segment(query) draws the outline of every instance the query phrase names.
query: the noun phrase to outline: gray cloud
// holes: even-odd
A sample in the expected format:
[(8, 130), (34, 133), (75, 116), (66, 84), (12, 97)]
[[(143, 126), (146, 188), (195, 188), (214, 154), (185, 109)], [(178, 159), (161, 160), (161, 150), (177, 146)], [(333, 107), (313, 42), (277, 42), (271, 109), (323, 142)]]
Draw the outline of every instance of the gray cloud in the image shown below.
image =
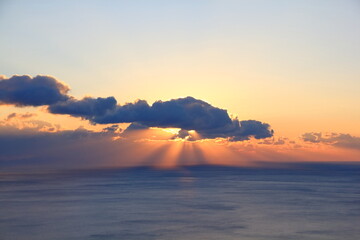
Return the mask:
[(302, 135), (302, 139), (307, 142), (318, 143), (323, 143), (336, 146), (338, 147), (356, 149), (360, 150), (360, 137), (356, 137), (349, 134), (339, 133), (332, 133), (324, 135), (325, 134), (321, 133), (312, 132), (310, 133), (306, 133)]
[(18, 106), (35, 106), (48, 105), (53, 104), (60, 101), (64, 101), (69, 98), (67, 94), (69, 87), (52, 77), (48, 76), (37, 76), (33, 78), (27, 75), (21, 76), (16, 76), (16, 75), (8, 79), (3, 77), (0, 78), (0, 104), (10, 104)]

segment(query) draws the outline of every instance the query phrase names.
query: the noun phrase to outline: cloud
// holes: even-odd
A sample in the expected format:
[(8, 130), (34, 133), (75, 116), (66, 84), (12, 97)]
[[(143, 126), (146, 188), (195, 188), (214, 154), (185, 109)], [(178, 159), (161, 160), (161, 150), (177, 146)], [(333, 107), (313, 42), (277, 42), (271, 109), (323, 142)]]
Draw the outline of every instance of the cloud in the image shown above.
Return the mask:
[(36, 114), (28, 113), (22, 114), (14, 113), (13, 113), (8, 115), (8, 117), (3, 120), (0, 120), (0, 127), (2, 131), (6, 131), (6, 128), (13, 129), (19, 129), (32, 132), (36, 131), (37, 132), (55, 132), (59, 130), (60, 129), (60, 125), (56, 124), (52, 124), (48, 122), (41, 120), (36, 119), (32, 119), (33, 116), (36, 116)]
[(118, 126), (120, 125), (115, 124), (113, 125), (112, 125), (108, 127), (103, 128), (103, 131), (108, 132), (113, 132), (113, 133), (117, 132), (121, 132), (123, 130)]
[(231, 141), (239, 141), (248, 140), (252, 137), (259, 139), (267, 138), (273, 136), (274, 132), (271, 128), (269, 124), (254, 120), (246, 120), (240, 121), (237, 119), (233, 119), (230, 124), (227, 124), (222, 127), (213, 129), (208, 129), (196, 131), (204, 138), (227, 138)]
[[(55, 113), (66, 114), (87, 119), (96, 124), (133, 123), (128, 130), (141, 126), (141, 128), (153, 127), (164, 128), (178, 128), (186, 131), (193, 130), (197, 131), (203, 138), (216, 138), (221, 137), (228, 138), (233, 141), (247, 140), (251, 137), (258, 139), (270, 137), (273, 135), (273, 131), (268, 124), (253, 120), (240, 121), (236, 119), (231, 119), (226, 110), (215, 107), (204, 101), (190, 97), (174, 99), (167, 101), (158, 101), (150, 106), (145, 100), (138, 100), (133, 103), (128, 103), (124, 105), (116, 105), (116, 100), (112, 97), (107, 98), (85, 98), (82, 100), (77, 100), (71, 99), (65, 102), (60, 102), (49, 107), (50, 112)], [(187, 135), (183, 131), (177, 136), (184, 139)]]
[(280, 145), (289, 144), (287, 143), (295, 144), (295, 142), (293, 141), (289, 141), (289, 139), (287, 138), (282, 137), (276, 138), (273, 137), (273, 138), (263, 140), (263, 141), (258, 142), (258, 144), (273, 145)]
[(34, 113), (23, 113), (25, 114), (17, 113), (12, 113), (8, 115), (5, 120), (8, 121), (9, 121), (13, 119), (21, 119), (21, 120), (30, 118), (36, 116), (36, 114)]
[(102, 97), (96, 98), (86, 97), (81, 100), (77, 100), (73, 98), (68, 99), (67, 101), (59, 102), (49, 106), (49, 112), (57, 114), (66, 114), (71, 115), (77, 117), (81, 117), (93, 121), (93, 119), (105, 115), (108, 111), (116, 109), (117, 100), (113, 97), (101, 98)]
[(318, 143), (322, 143), (331, 145), (339, 147), (346, 148), (356, 149), (360, 150), (360, 137), (356, 137), (349, 134), (339, 133), (333, 133), (327, 134), (312, 132), (310, 133), (306, 133), (302, 135), (302, 139), (307, 142)]
[(69, 90), (69, 87), (54, 78), (50, 76), (37, 76), (33, 78), (27, 75), (19, 76), (16, 75), (8, 79), (3, 77), (0, 78), (0, 104), (9, 104), (17, 106), (35, 106), (48, 105), (67, 100), (69, 98), (67, 94)]
[(174, 128), (178, 128), (186, 130), (197, 130), (195, 131), (210, 129), (219, 128), (231, 123), (231, 120), (225, 110), (214, 107), (204, 101), (196, 99), (192, 97), (187, 97), (185, 98), (173, 99), (169, 101), (157, 101), (151, 106), (144, 100), (139, 100), (133, 103), (129, 103), (122, 106), (118, 106), (114, 111), (111, 111), (102, 116), (97, 116), (91, 120), (95, 122), (104, 124), (109, 123), (117, 123), (136, 122), (149, 127)]
[[(279, 145), (257, 144), (253, 142), (235, 142), (211, 140), (195, 141), (190, 142), (161, 140), (151, 141), (139, 141), (135, 139), (127, 139), (120, 137), (119, 131), (108, 131), (96, 132), (80, 128), (73, 130), (61, 130), (54, 132), (41, 132), (34, 129), (18, 129), (14, 127), (0, 125), (0, 171), (15, 169), (37, 170), (44, 169), (61, 169), (68, 168), (73, 169), (107, 167), (134, 167), (138, 166), (169, 167), (196, 165), (212, 165), (274, 167), (290, 167), (294, 164), (308, 162), (342, 162), (359, 161), (360, 151), (346, 148), (337, 149), (327, 145), (322, 148), (313, 147), (307, 148), (298, 148), (288, 145)], [(149, 137), (164, 130), (152, 128), (138, 131), (149, 131)]]
[(174, 139), (178, 138), (190, 140), (194, 140), (194, 139), (190, 132), (186, 130), (180, 129), (182, 130), (179, 130), (178, 134), (172, 138)]
[(167, 101), (157, 101), (150, 106), (145, 100), (138, 100), (133, 103), (129, 103), (122, 105), (117, 105), (117, 100), (113, 97), (101, 98), (86, 97), (80, 100), (68, 95), (69, 87), (52, 77), (46, 76), (37, 76), (33, 78), (29, 76), (14, 76), (8, 79), (3, 78), (0, 81), (0, 103), (7, 104), (12, 104), (18, 106), (35, 106), (48, 105), (49, 112), (56, 114), (65, 114), (89, 120), (92, 124), (107, 124), (132, 123), (129, 130), (135, 126), (165, 128), (177, 128), (184, 130), (178, 134), (178, 138), (184, 138), (195, 140), (183, 131), (195, 130), (199, 135), (198, 138), (227, 138), (231, 141), (238, 141), (247, 140), (253, 137), (257, 139), (267, 138), (273, 136), (273, 132), (269, 124), (254, 120), (247, 120), (241, 121), (231, 118), (226, 110), (215, 107), (205, 101), (189, 97), (174, 99)]
[[(99, 165), (104, 164), (108, 161), (115, 159), (122, 150), (118, 151), (112, 138), (118, 134), (109, 131), (103, 132), (96, 132), (85, 129), (81, 127), (75, 130), (66, 130), (54, 132), (41, 132), (34, 128), (19, 129), (7, 126), (0, 126), (0, 166), (33, 166), (38, 167), (43, 165), (60, 168), (74, 167), (78, 166), (87, 167), (94, 165)], [(112, 156), (116, 150), (117, 155)], [(111, 151), (107, 150), (111, 147)]]

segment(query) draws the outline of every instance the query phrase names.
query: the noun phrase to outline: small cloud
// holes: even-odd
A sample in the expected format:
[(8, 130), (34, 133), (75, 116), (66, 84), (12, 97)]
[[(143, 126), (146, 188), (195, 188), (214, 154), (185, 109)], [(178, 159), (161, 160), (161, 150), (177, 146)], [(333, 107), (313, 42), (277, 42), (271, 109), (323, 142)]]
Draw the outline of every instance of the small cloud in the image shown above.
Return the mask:
[(131, 123), (126, 129), (125, 131), (130, 132), (128, 131), (139, 130), (144, 130), (149, 128), (150, 127), (134, 122), (136, 123)]
[(5, 120), (8, 121), (9, 121), (13, 119), (21, 119), (21, 120), (30, 118), (35, 116), (38, 114), (32, 113), (27, 113), (23, 114), (19, 113), (12, 113), (8, 115)]
[(114, 124), (116, 125), (112, 125), (108, 127), (104, 128), (103, 129), (104, 132), (113, 132), (113, 133), (117, 132), (121, 132), (123, 130), (118, 126), (120, 125)]
[(349, 134), (339, 133), (332, 133), (326, 134), (320, 133), (313, 132), (309, 133), (306, 133), (302, 135), (302, 139), (306, 142), (318, 143), (322, 143), (332, 145), (338, 147), (356, 149), (360, 150), (360, 137), (356, 137)]
[(258, 144), (271, 145), (283, 145), (287, 143), (287, 142), (290, 143), (289, 139), (288, 138), (280, 137), (277, 138), (273, 137), (274, 138), (265, 139), (259, 142), (258, 143)]
[(192, 130), (189, 131), (187, 130), (180, 129), (178, 132), (172, 139), (183, 139), (189, 141), (194, 141), (201, 140), (201, 138), (199, 134), (196, 131)]
[(181, 131), (180, 129), (177, 135), (178, 138), (182, 138), (183, 139), (191, 137), (190, 133), (189, 132), (189, 131), (181, 129)]
[(23, 114), (19, 113), (11, 113), (2, 121), (0, 121), (0, 127), (7, 127), (15, 129), (31, 131), (46, 132), (55, 132), (60, 130), (61, 126), (57, 124), (53, 124), (45, 121), (31, 118), (37, 115), (34, 113), (27, 113)]
[(286, 143), (284, 139), (279, 138), (278, 140), (274, 142), (274, 145), (284, 145)]

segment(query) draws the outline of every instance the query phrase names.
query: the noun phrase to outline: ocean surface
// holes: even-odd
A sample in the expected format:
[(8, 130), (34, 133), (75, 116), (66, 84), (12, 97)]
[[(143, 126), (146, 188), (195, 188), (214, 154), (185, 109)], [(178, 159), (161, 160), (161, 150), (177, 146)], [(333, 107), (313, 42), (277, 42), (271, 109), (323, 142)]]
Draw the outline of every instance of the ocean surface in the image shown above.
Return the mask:
[(32, 173), (0, 173), (0, 240), (7, 240), (106, 240), (154, 240), (199, 240), (203, 239), (224, 240), (269, 240), (274, 239), (353, 240), (360, 239), (360, 166), (318, 166), (313, 168), (289, 169), (256, 169), (221, 167), (191, 167), (172, 170), (157, 170), (146, 168), (122, 169), (113, 169)]

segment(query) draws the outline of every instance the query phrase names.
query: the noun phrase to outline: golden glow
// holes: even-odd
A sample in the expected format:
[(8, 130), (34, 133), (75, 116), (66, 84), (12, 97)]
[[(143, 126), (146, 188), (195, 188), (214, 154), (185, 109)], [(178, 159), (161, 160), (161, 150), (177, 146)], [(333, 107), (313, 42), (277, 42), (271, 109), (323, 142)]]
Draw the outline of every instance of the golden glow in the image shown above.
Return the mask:
[[(205, 139), (193, 141), (177, 138), (175, 139), (171, 138), (172, 134), (168, 131), (154, 129), (138, 130), (131, 134), (132, 138), (128, 138), (120, 139), (121, 143), (126, 145), (125, 151), (119, 150), (119, 157), (118, 164), (128, 163), (128, 159), (131, 159), (131, 166), (149, 166), (157, 168), (175, 168), (183, 166), (200, 165), (217, 165), (245, 167), (266, 167), (275, 164), (287, 166), (289, 164), (303, 162), (335, 162), (344, 160), (349, 161), (358, 161), (360, 155), (360, 151), (356, 150), (338, 148), (330, 145), (308, 143), (300, 141), (295, 142), (291, 141), (281, 145), (267, 144), (260, 144), (261, 141), (253, 139), (248, 141), (238, 142), (230, 142), (225, 139)], [(194, 131), (191, 131), (192, 134), (198, 134)]]
[(180, 130), (180, 128), (161, 128), (161, 130), (166, 132), (169, 133), (174, 134), (175, 135), (176, 133), (177, 135)]
[[(100, 156), (87, 156), (102, 159), (101, 163), (111, 166), (133, 167), (134, 166), (149, 166), (159, 168), (173, 168), (192, 165), (216, 165), (239, 166), (269, 166), (273, 163), (280, 164), (287, 164), (297, 162), (315, 162), (359, 161), (360, 157), (360, 150), (348, 149), (336, 147), (329, 144), (314, 143), (304, 142), (299, 139), (293, 140), (288, 139), (282, 144), (275, 144), (278, 142), (277, 137), (263, 140), (253, 140), (238, 142), (230, 142), (226, 139), (203, 139), (199, 133), (193, 130), (188, 131), (188, 136), (177, 137), (179, 133), (180, 129), (176, 128), (147, 128), (149, 129), (133, 130), (120, 134), (122, 135), (113, 136), (108, 140), (95, 139), (91, 140), (91, 149), (98, 149), (97, 153)], [(56, 123), (49, 125), (41, 120), (43, 116), (47, 117), (51, 120), (57, 116), (40, 111), (29, 111), (19, 112), (23, 114), (28, 113), (34, 113), (28, 118), (14, 118), (6, 120), (9, 112), (2, 115), (2, 124), (20, 129), (29, 128), (33, 128), (39, 131), (55, 132), (64, 130), (63, 124), (60, 128)], [(105, 125), (95, 125), (92, 130), (101, 132)], [(80, 123), (88, 123), (78, 119), (77, 124), (73, 127), (79, 127)], [(70, 116), (59, 116), (59, 117), (71, 120)], [(122, 129), (126, 129), (128, 124), (121, 124)], [(85, 129), (91, 129), (86, 124)]]

